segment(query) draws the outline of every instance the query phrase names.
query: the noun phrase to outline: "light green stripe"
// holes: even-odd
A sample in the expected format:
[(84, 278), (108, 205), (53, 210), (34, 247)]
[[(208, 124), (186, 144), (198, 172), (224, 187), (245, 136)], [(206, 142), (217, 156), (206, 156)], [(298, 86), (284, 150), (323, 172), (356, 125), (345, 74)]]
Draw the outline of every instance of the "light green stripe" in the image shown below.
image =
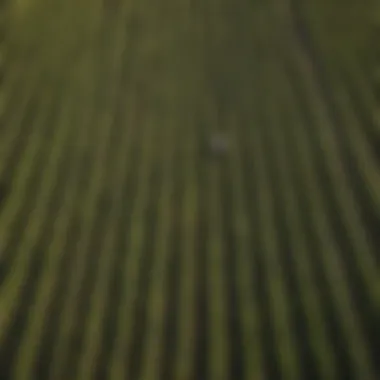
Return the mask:
[(166, 292), (166, 279), (168, 274), (170, 254), (172, 254), (170, 243), (171, 231), (172, 202), (173, 184), (173, 170), (174, 150), (176, 145), (175, 134), (176, 125), (173, 120), (163, 118), (160, 133), (164, 135), (162, 139), (166, 147), (163, 151), (161, 158), (161, 168), (162, 172), (160, 197), (157, 199), (158, 205), (158, 214), (156, 224), (157, 227), (150, 282), (147, 301), (147, 317), (145, 351), (142, 358), (142, 368), (141, 379), (148, 380), (159, 380), (161, 367), (160, 352), (163, 348), (164, 338), (165, 308), (167, 295)]
[[(225, 269), (224, 256), (225, 254), (222, 240), (223, 236), (221, 222), (221, 204), (220, 171), (217, 165), (211, 165), (208, 171), (207, 187), (206, 194), (208, 202), (208, 230), (209, 234), (207, 243), (206, 262), (208, 275), (207, 282), (207, 301), (209, 306), (208, 317), (209, 359), (209, 376), (210, 380), (224, 380), (228, 378), (229, 374), (229, 366), (227, 320), (227, 307), (225, 293)], [(204, 102), (208, 107), (207, 123), (213, 128), (217, 128), (216, 107), (214, 98)]]
[[(336, 370), (334, 360), (334, 353), (328, 338), (326, 324), (322, 310), (322, 304), (309, 256), (309, 249), (306, 238), (306, 232), (301, 220), (300, 209), (301, 205), (297, 199), (296, 191), (291, 173), (291, 163), (288, 158), (291, 154), (292, 147), (286, 144), (286, 135), (290, 133), (286, 128), (292, 126), (282, 124), (281, 116), (286, 114), (289, 109), (295, 108), (295, 101), (288, 78), (283, 71), (276, 78), (279, 88), (278, 97), (273, 100), (273, 104), (277, 105), (275, 114), (277, 121), (269, 131), (273, 142), (273, 153), (276, 158), (279, 177), (284, 198), (285, 216), (290, 233), (295, 271), (307, 322), (310, 343), (318, 364), (318, 369), (321, 379), (336, 379)], [(300, 161), (305, 158), (299, 157)]]
[[(233, 114), (229, 122), (231, 133), (231, 168), (230, 168), (233, 197), (234, 223), (234, 233), (236, 240), (236, 260), (237, 266), (236, 270), (237, 290), (242, 330), (242, 335), (244, 351), (244, 356), (243, 360), (247, 379), (266, 379), (263, 362), (261, 324), (256, 296), (254, 290), (254, 284), (253, 273), (255, 272), (253, 256), (255, 253), (249, 237), (251, 228), (249, 217), (249, 208), (246, 202), (250, 194), (246, 194), (243, 188), (243, 165), (240, 154), (237, 137), (237, 131), (240, 125), (237, 115)], [(255, 128), (254, 120), (246, 128)]]
[[(35, 207), (29, 217), (28, 225), (24, 234), (20, 240), (17, 251), (15, 261), (13, 264), (13, 269), (6, 278), (6, 282), (0, 290), (0, 346), (11, 319), (18, 301), (18, 297), (25, 279), (32, 257), (30, 250), (35, 244), (41, 233), (41, 228), (47, 208), (47, 204), (43, 202), (40, 200)], [(46, 112), (52, 101), (46, 94), (43, 94), (42, 106), (33, 126), (33, 133), (22, 160), (19, 164), (20, 169), (16, 174), (13, 186), (13, 192), (7, 202), (0, 219), (2, 233), (0, 244), (0, 251), (2, 251), (7, 244), (11, 231), (6, 229), (6, 225), (2, 224), (7, 222), (9, 227), (16, 216), (22, 204), (20, 201), (25, 194), (27, 189), (25, 185), (31, 173), (35, 159), (41, 149), (43, 149), (40, 139), (41, 130), (45, 126)]]
[(262, 255), (264, 260), (269, 294), (269, 300), (275, 334), (277, 352), (284, 379), (293, 380), (299, 378), (299, 364), (292, 334), (292, 329), (288, 306), (288, 296), (285, 291), (284, 274), (278, 259), (279, 244), (277, 234), (274, 223), (273, 193), (267, 177), (268, 167), (264, 160), (265, 154), (262, 150), (263, 140), (256, 131), (251, 134), (253, 142), (252, 146), (255, 153), (254, 164), (258, 182), (259, 196), (257, 200), (259, 207), (260, 233), (264, 243)]
[[(271, 183), (268, 174), (270, 170), (268, 157), (274, 153), (273, 141), (267, 141), (269, 147), (265, 145), (264, 129), (272, 128), (277, 121), (273, 116), (272, 92), (278, 87), (272, 76), (276, 76), (274, 62), (278, 58), (275, 44), (272, 49), (268, 54), (268, 62), (262, 62), (258, 69), (257, 75), (259, 83), (265, 93), (261, 98), (257, 98), (257, 107), (263, 107), (266, 126), (261, 125), (257, 128), (252, 128), (251, 138), (253, 151), (255, 152), (254, 159), (255, 170), (257, 174), (259, 194), (257, 201), (259, 205), (259, 218), (263, 243), (263, 250), (262, 254), (266, 269), (270, 308), (272, 313), (277, 352), (284, 379), (293, 380), (301, 378), (300, 370), (299, 355), (295, 341), (293, 321), (291, 317), (289, 305), (291, 294), (288, 294), (285, 278), (285, 274), (280, 260), (281, 248), (275, 223), (274, 199), (275, 195), (274, 190), (278, 188), (277, 184)], [(277, 190), (282, 193), (282, 188)]]
[[(339, 136), (334, 135), (332, 122), (328, 117), (326, 107), (312, 80), (310, 73), (306, 68), (310, 63), (303, 58), (298, 56), (300, 60), (298, 66), (299, 71), (302, 76), (308, 94), (307, 98), (310, 105), (310, 109), (313, 114), (315, 122), (315, 129), (318, 136), (320, 145), (324, 152), (327, 171), (331, 180), (336, 193), (335, 197), (341, 213), (341, 218), (347, 229), (350, 241), (355, 251), (355, 257), (363, 279), (366, 284), (366, 289), (374, 305), (379, 307), (380, 303), (380, 283), (378, 280), (378, 272), (374, 260), (374, 253), (369, 245), (364, 228), (360, 219), (358, 207), (354, 200), (354, 197), (343, 164), (342, 158), (339, 154), (339, 146), (337, 140)], [(347, 125), (347, 127), (352, 129), (352, 125)]]
[[(43, 270), (38, 282), (36, 293), (36, 298), (29, 315), (27, 327), (16, 358), (17, 365), (15, 366), (13, 378), (20, 380), (28, 380), (34, 378), (34, 361), (37, 355), (43, 331), (47, 308), (53, 297), (52, 291), (59, 275), (60, 264), (62, 255), (61, 249), (65, 242), (65, 239), (70, 220), (72, 207), (74, 202), (76, 183), (78, 179), (77, 172), (72, 170), (66, 182), (65, 192), (62, 204), (54, 224), (54, 229), (52, 240), (46, 253), (46, 257)], [(51, 142), (52, 148), (48, 160), (48, 165), (45, 170), (40, 189), (37, 204), (44, 204), (48, 206), (48, 200), (54, 190), (57, 180), (58, 168), (62, 160), (66, 159), (66, 154), (65, 149), (74, 132), (76, 127), (73, 123), (73, 115), (75, 111), (75, 102), (70, 96), (66, 96), (66, 101), (62, 106), (62, 110), (54, 136)], [(35, 214), (35, 219), (34, 223), (42, 222), (46, 218), (39, 214)], [(70, 84), (67, 90), (68, 95), (72, 85)]]
[(193, 366), (195, 357), (195, 349), (196, 323), (195, 319), (196, 285), (197, 280), (196, 265), (196, 226), (198, 214), (198, 193), (199, 189), (197, 185), (195, 162), (196, 146), (196, 138), (192, 122), (186, 123), (186, 144), (185, 165), (184, 171), (185, 175), (185, 179), (183, 203), (183, 210), (181, 226), (181, 267), (178, 269), (180, 273), (179, 280), (179, 299), (172, 302), (178, 302), (179, 311), (178, 316), (178, 347), (174, 364), (174, 379), (188, 380), (192, 380), (194, 372)]
[[(156, 142), (158, 130), (155, 125), (152, 115), (146, 115), (147, 119), (137, 128), (143, 128), (142, 139), (136, 143), (143, 144), (141, 151), (139, 170), (138, 186), (135, 199), (132, 208), (130, 231), (127, 235), (129, 240), (125, 263), (125, 272), (121, 295), (124, 301), (121, 305), (118, 317), (117, 329), (111, 362), (109, 368), (109, 379), (114, 380), (126, 378), (126, 369), (129, 368), (131, 354), (134, 347), (132, 347), (132, 339), (134, 320), (134, 311), (133, 307), (138, 295), (138, 285), (142, 261), (145, 229), (145, 213), (149, 195), (149, 176), (154, 166), (155, 153), (158, 148)], [(137, 108), (141, 106), (135, 100), (132, 105)], [(134, 116), (132, 112), (131, 122), (134, 123)], [(135, 112), (139, 112), (138, 108)]]
[[(312, 149), (305, 133), (305, 127), (300, 125), (298, 117), (295, 113), (295, 109), (292, 109), (294, 120), (293, 140), (299, 155), (302, 159), (298, 161), (304, 180), (305, 191), (308, 191), (309, 197), (308, 197), (312, 211), (310, 214), (310, 220), (321, 244), (320, 257), (323, 263), (326, 275), (334, 301), (333, 305), (336, 313), (339, 317), (343, 333), (349, 350), (352, 367), (357, 378), (375, 379), (373, 371), (371, 367), (367, 347), (363, 336), (360, 330), (359, 320), (348, 289), (347, 279), (343, 270), (343, 264), (341, 261), (341, 255), (332, 234), (332, 228), (327, 218), (327, 214), (326, 205), (323, 200), (319, 182), (316, 177), (316, 168), (310, 153)], [(326, 128), (325, 124), (322, 128)]]
[[(134, 126), (126, 124), (122, 125), (104, 126), (104, 128), (122, 128), (123, 130), (121, 145), (115, 155), (113, 162), (109, 164), (110, 170), (110, 176), (105, 180), (107, 187), (113, 194), (110, 207), (111, 209), (105, 224), (104, 236), (100, 252), (97, 252), (100, 256), (95, 286), (91, 293), (90, 298), (89, 316), (86, 325), (85, 330), (84, 347), (80, 361), (77, 378), (81, 380), (91, 380), (95, 375), (96, 359), (101, 349), (102, 323), (107, 311), (107, 298), (109, 295), (109, 287), (113, 274), (111, 270), (118, 254), (116, 247), (118, 227), (119, 220), (123, 213), (127, 211), (120, 208), (120, 204), (123, 202), (126, 181), (130, 162), (129, 157), (131, 149), (131, 130)], [(118, 59), (113, 62), (119, 66), (114, 68), (113, 78), (111, 80), (115, 87), (111, 91), (111, 99), (109, 112), (116, 112), (115, 105), (118, 104), (118, 86), (120, 79), (122, 67), (122, 61)], [(116, 55), (118, 55), (124, 44), (120, 43), (114, 50)]]
[[(63, 367), (68, 354), (68, 347), (70, 340), (70, 335), (75, 327), (75, 318), (79, 300), (77, 299), (77, 295), (81, 287), (85, 274), (92, 229), (95, 220), (96, 210), (96, 205), (102, 191), (104, 175), (108, 169), (106, 159), (110, 131), (109, 126), (113, 117), (107, 113), (98, 114), (98, 121), (93, 124), (92, 114), (92, 108), (94, 99), (89, 97), (83, 109), (83, 113), (88, 115), (88, 118), (82, 127), (88, 130), (87, 138), (91, 141), (91, 154), (93, 161), (89, 174), (90, 178), (86, 194), (85, 201), (81, 208), (80, 216), (82, 231), (74, 253), (75, 260), (72, 265), (72, 270), (68, 278), (68, 287), (63, 302), (62, 309), (56, 343), (53, 349), (53, 357), (49, 377), (57, 380), (62, 379), (64, 369)], [(91, 79), (95, 72), (88, 72), (88, 85), (92, 90), (95, 97), (96, 86), (98, 84)]]

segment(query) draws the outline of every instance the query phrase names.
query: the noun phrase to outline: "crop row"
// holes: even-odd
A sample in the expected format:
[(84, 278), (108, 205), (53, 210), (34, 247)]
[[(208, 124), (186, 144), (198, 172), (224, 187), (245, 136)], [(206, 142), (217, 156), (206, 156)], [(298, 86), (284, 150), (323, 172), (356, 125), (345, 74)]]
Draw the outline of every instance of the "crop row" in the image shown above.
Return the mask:
[[(373, 92), (353, 64), (336, 67), (305, 43), (283, 3), (233, 2), (226, 0), (177, 4), (168, 0), (160, 7), (147, 1), (123, 2), (118, 12), (107, 15), (81, 54), (67, 57), (53, 77), (48, 42), (25, 69), (20, 61), (9, 66), (3, 85), (4, 109), (0, 131), (0, 178), (9, 187), (0, 211), (0, 373), (4, 379), (26, 380), (33, 379), (139, 379), (143, 380), (198, 379), (376, 379), (380, 298), (378, 241), (379, 210), (378, 129)], [(216, 129), (228, 135), (228, 154), (220, 160), (202, 156), (203, 138)]]

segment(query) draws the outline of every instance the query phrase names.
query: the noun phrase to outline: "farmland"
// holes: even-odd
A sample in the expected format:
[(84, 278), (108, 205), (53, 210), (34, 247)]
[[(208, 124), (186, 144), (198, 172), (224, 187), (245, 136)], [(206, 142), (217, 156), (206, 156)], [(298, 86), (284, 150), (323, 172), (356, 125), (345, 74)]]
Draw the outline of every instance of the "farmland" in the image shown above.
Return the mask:
[[(351, 57), (332, 59), (316, 28), (311, 36), (305, 25), (305, 11), (290, 0), (207, 0), (157, 1), (23, 0), (2, 12), (6, 35), (1, 41), (3, 74), (0, 91), (0, 380), (231, 380), (378, 379), (380, 348), (380, 218), (380, 103), (362, 65)], [(215, 157), (207, 151), (209, 137), (216, 132), (225, 135), (229, 146), (224, 157)]]

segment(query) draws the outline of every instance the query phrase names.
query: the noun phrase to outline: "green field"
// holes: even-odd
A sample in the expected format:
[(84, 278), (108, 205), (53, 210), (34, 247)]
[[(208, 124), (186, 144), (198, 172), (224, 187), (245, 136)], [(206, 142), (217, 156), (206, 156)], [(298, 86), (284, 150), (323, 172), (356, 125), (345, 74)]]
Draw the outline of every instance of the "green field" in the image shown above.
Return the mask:
[[(380, 103), (360, 61), (339, 53), (334, 59), (317, 27), (305, 28), (307, 21), (316, 27), (306, 8), (295, 6), (296, 0), (164, 0), (158, 1), (138, 0), (18, 0), (1, 12), (6, 35), (1, 42), (4, 75), (0, 90), (0, 380), (347, 380), (377, 380), (380, 372), (380, 167)], [(223, 160), (207, 154), (207, 140), (216, 130), (228, 136), (229, 150)]]

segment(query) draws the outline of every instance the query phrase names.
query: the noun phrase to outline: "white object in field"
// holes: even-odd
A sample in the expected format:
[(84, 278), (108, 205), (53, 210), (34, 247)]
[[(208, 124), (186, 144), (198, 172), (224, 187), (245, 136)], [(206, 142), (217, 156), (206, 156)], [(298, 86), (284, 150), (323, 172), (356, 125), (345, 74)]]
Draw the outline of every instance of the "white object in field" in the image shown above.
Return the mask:
[(209, 141), (209, 147), (212, 154), (217, 155), (225, 155), (228, 153), (229, 149), (229, 142), (227, 137), (225, 134), (218, 132), (214, 132), (216, 133), (211, 134)]

